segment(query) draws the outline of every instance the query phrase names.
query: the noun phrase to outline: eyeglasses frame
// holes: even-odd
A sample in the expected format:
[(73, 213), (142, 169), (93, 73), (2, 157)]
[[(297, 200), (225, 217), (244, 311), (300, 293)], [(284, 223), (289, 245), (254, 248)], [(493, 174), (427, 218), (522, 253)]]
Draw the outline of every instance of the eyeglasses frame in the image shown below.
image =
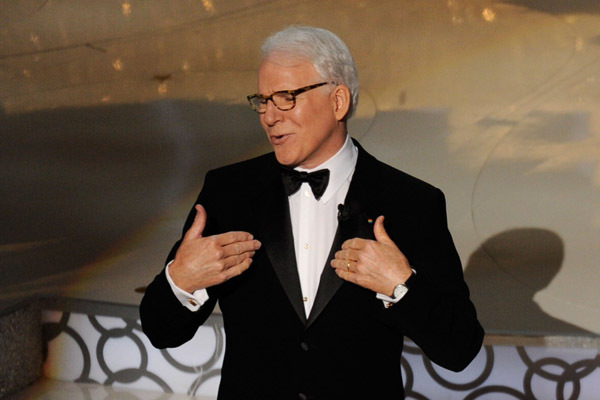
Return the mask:
[[(282, 111), (288, 111), (294, 108), (296, 104), (296, 96), (308, 91), (325, 85), (330, 84), (339, 85), (335, 82), (331, 81), (323, 82), (302, 87), (297, 89), (277, 91), (268, 96), (265, 96), (258, 93), (246, 96), (253, 110), (260, 114), (266, 113), (266, 105), (270, 99), (274, 106), (278, 109)], [(283, 109), (278, 106), (273, 99), (274, 96), (283, 94), (292, 95), (292, 104), (290, 108)], [(252, 100), (255, 98), (259, 98), (265, 101), (265, 109), (261, 111), (260, 109), (256, 107)]]

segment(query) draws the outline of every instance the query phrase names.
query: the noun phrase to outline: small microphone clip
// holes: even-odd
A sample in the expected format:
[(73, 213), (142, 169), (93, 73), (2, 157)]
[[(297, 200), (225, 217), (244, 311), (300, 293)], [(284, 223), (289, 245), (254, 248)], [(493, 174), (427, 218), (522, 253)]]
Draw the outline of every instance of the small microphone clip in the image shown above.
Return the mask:
[(350, 211), (348, 207), (346, 205), (342, 204), (338, 204), (338, 216), (337, 214), (338, 220), (344, 221), (349, 219), (350, 217)]

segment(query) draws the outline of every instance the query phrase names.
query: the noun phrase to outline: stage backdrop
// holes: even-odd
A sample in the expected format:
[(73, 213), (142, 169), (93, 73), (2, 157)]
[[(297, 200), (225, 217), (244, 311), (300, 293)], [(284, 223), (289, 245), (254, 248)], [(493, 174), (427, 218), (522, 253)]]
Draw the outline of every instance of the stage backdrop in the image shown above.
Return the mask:
[(447, 195), (449, 225), (464, 263), (465, 273), (486, 331), (493, 333), (587, 335), (600, 333), (600, 3), (595, 0), (564, 1), (552, 0), (393, 0), (371, 1), (289, 0), (121, 1), (67, 0), (59, 2), (27, 0), (6, 2), (0, 8), (0, 187), (0, 302), (7, 303), (21, 297), (42, 293), (135, 304), (142, 298), (134, 289), (145, 286), (159, 270), (208, 169), (268, 151), (268, 143), (244, 96), (255, 92), (260, 42), (270, 33), (295, 22), (323, 27), (338, 33), (354, 52), (361, 80), (361, 96), (357, 115), (350, 124), (350, 133), (378, 158), (441, 188)]

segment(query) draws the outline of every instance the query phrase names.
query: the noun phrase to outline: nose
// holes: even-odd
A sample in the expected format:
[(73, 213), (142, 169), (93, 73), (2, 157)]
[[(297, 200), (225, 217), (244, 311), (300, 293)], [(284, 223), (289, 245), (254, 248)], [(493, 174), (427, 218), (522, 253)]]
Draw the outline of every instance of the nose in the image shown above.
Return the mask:
[(266, 108), (265, 112), (261, 115), (265, 124), (272, 126), (276, 124), (277, 122), (281, 120), (282, 116), (282, 112), (275, 105), (272, 99), (269, 99), (266, 104)]

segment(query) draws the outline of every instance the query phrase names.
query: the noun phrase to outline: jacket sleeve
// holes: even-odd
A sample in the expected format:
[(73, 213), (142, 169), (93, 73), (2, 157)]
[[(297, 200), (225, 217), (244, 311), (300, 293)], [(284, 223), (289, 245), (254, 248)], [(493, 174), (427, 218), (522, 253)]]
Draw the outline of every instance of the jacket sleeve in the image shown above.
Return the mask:
[[(147, 288), (139, 308), (142, 329), (153, 345), (158, 348), (177, 347), (189, 341), (195, 334), (200, 325), (204, 323), (213, 311), (218, 298), (218, 287), (208, 289), (209, 298), (201, 308), (194, 312), (183, 306), (174, 294), (168, 282), (164, 269), (157, 275)], [(212, 185), (211, 173), (209, 172), (206, 177), (204, 186), (194, 205), (201, 204), (206, 208), (208, 218), (204, 233), (206, 235), (214, 234), (217, 230), (216, 220), (214, 216), (215, 211), (210, 200), (210, 196)], [(168, 255), (165, 265), (174, 259), (184, 235), (193, 223), (196, 212), (193, 206), (184, 225), (182, 236), (174, 245)]]
[(205, 322), (212, 312), (218, 298), (209, 291), (209, 299), (198, 311), (194, 312), (183, 306), (175, 296), (167, 280), (163, 269), (148, 287), (140, 305), (140, 317), (143, 331), (149, 339), (153, 346), (157, 348), (177, 347), (185, 343), (193, 338), (198, 328)]
[(433, 362), (445, 368), (455, 371), (462, 371), (475, 357), (481, 348), (484, 332), (478, 320), (475, 308), (469, 297), (469, 291), (464, 279), (460, 259), (448, 230), (444, 194), (436, 188), (433, 194), (422, 209), (426, 210), (420, 218), (414, 233), (414, 247), (407, 256), (412, 267), (417, 273), (407, 294), (395, 305), (387, 309), (382, 309), (380, 316), (384, 321), (415, 342)]

